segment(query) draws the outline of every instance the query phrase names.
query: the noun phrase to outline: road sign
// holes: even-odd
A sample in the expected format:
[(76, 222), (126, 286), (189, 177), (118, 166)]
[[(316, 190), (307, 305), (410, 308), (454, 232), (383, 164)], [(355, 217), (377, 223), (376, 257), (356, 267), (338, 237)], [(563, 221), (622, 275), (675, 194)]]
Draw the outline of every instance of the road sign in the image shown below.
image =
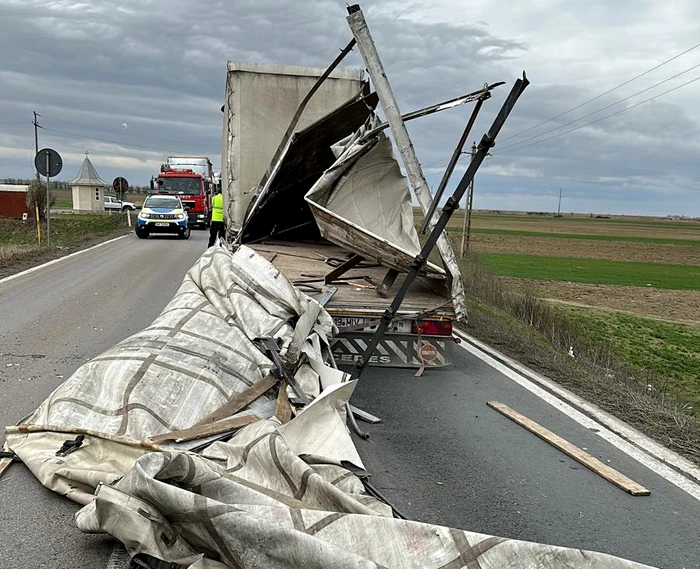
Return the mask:
[(116, 177), (113, 182), (113, 188), (116, 193), (120, 193), (122, 194), (127, 192), (129, 187), (128, 181), (122, 177)]
[(38, 172), (43, 175), (49, 177), (55, 177), (62, 171), (62, 158), (54, 149), (46, 148), (41, 150), (36, 154), (34, 163)]

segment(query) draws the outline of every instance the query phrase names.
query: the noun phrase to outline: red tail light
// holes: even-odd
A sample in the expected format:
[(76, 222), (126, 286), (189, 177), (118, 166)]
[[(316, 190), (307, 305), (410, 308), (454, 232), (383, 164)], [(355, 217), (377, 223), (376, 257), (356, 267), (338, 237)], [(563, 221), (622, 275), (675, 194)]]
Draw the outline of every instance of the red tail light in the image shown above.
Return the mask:
[(452, 333), (452, 320), (442, 319), (444, 320), (435, 320), (413, 321), (411, 333), (414, 334), (444, 336), (450, 336)]

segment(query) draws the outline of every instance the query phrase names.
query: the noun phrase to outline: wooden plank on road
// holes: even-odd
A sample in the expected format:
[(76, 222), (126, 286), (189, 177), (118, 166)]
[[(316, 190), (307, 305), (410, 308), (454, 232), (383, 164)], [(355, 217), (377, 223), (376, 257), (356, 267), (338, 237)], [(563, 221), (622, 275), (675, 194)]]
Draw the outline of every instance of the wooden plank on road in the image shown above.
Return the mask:
[(490, 401), (486, 404), (563, 452), (613, 484), (634, 496), (650, 496), (650, 491), (604, 463), (532, 420), (502, 403), (495, 401)]

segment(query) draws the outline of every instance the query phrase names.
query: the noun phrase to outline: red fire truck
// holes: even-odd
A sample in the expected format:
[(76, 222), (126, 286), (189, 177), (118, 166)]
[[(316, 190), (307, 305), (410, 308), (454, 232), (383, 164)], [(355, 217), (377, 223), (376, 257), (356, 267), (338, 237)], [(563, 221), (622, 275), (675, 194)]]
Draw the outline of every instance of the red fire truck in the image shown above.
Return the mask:
[(161, 167), (160, 172), (151, 182), (151, 189), (152, 193), (168, 195), (177, 195), (188, 210), (188, 223), (190, 227), (198, 227), (205, 228), (209, 226), (211, 218), (211, 196), (215, 183), (212, 164), (207, 157), (190, 157), (170, 156)]

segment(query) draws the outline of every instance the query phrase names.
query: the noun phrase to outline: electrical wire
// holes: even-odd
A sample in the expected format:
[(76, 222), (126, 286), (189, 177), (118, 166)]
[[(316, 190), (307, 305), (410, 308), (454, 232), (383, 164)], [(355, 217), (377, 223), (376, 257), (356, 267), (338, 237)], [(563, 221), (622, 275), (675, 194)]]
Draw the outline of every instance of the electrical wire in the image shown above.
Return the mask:
[(540, 137), (545, 136), (560, 129), (575, 123), (613, 107), (634, 97), (651, 90), (659, 86), (690, 72), (691, 71), (700, 67), (700, 63), (695, 65), (668, 78), (654, 84), (633, 94), (573, 120), (541, 133), (517, 142), (509, 144), (501, 148), (501, 153), (506, 149), (520, 145)]
[(554, 135), (547, 138), (497, 153), (499, 155), (506, 154), (545, 142), (599, 122), (608, 118), (621, 114), (641, 105), (656, 99), (690, 84), (700, 81), (700, 76), (687, 82), (665, 91), (661, 93), (630, 106), (610, 114), (606, 115), (595, 120)]
[[(50, 116), (44, 116), (45, 120), (54, 121), (65, 124), (77, 126), (81, 128), (89, 128), (89, 129), (110, 134), (113, 134), (114, 131), (103, 128), (92, 126), (87, 126), (83, 123), (80, 123)], [(120, 132), (120, 136), (143, 139), (144, 138), (142, 135), (125, 132)], [(162, 142), (165, 142), (165, 139), (160, 139), (149, 136), (147, 140)]]
[(700, 47), (699, 43), (661, 63), (626, 81), (566, 111), (550, 118), (538, 124), (502, 139), (502, 143), (518, 136), (564, 116), (590, 103), (601, 98), (606, 95), (611, 93), (624, 86), (656, 70), (663, 66)]
[(44, 127), (44, 130), (58, 133), (67, 136), (102, 142), (110, 144), (114, 144), (126, 148), (132, 148), (149, 151), (158, 152), (164, 152), (174, 154), (183, 154), (185, 155), (193, 153), (177, 150), (165, 149), (161, 149), (134, 144), (124, 143), (114, 140), (100, 138), (61, 130), (48, 127)]

